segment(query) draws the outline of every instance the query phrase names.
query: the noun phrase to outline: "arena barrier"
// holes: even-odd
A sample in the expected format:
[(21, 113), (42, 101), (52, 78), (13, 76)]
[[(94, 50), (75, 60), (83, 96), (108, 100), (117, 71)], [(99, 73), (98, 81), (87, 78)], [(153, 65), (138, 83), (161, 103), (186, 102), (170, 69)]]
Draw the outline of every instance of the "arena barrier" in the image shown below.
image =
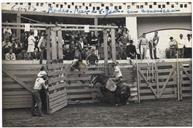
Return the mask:
[[(167, 98), (179, 99), (178, 98), (179, 95), (181, 100), (184, 98), (192, 96), (192, 70), (191, 66), (192, 64), (191, 60), (179, 60), (179, 73), (176, 72), (176, 62), (169, 59), (164, 62), (161, 61), (156, 63), (156, 67), (155, 68), (155, 63), (151, 62), (148, 63), (144, 61), (134, 61), (132, 66), (127, 61), (120, 63), (120, 67), (122, 71), (124, 77), (124, 81), (131, 85), (131, 96), (129, 101), (139, 101)], [(2, 83), (3, 91), (3, 109), (16, 108), (30, 108), (32, 103), (32, 98), (31, 91), (37, 74), (41, 66), (38, 62), (29, 61), (19, 62), (20, 63), (4, 61), (3, 64), (3, 85)], [(61, 78), (65, 76), (65, 80), (62, 85), (58, 83), (56, 86), (51, 86), (50, 90), (56, 89), (64, 86), (66, 89), (66, 93), (60, 94), (50, 99), (52, 101), (51, 106), (57, 107), (57, 104), (59, 107), (65, 105), (65, 103), (72, 104), (87, 103), (92, 103), (97, 102), (98, 90), (94, 88), (90, 88), (89, 85), (90, 76), (93, 74), (97, 74), (104, 73), (104, 69), (103, 64), (99, 64), (99, 66), (93, 67), (88, 67), (88, 69), (85, 73), (77, 72), (64, 72), (64, 75), (60, 77), (53, 77), (49, 80), (53, 82), (59, 81), (62, 82)], [(48, 67), (54, 69), (53, 71), (48, 73), (50, 77), (55, 75), (62, 70), (55, 70), (58, 68), (56, 67)], [(67, 101), (64, 103), (60, 101), (60, 97), (66, 97)], [(71, 61), (66, 64), (59, 65), (68, 68)], [(177, 74), (179, 74), (179, 88), (178, 85)], [(154, 69), (158, 67), (158, 71)], [(109, 70), (111, 67), (109, 64)], [(153, 69), (151, 65), (154, 65)], [(136, 71), (138, 67), (138, 72)]]

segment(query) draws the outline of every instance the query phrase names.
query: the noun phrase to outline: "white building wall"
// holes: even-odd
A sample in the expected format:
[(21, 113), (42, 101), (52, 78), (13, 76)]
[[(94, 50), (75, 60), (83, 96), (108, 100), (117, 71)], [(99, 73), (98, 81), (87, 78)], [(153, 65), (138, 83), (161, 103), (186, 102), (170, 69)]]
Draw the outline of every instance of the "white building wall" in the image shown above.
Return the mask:
[(137, 17), (126, 17), (126, 28), (128, 29), (131, 36), (131, 39), (135, 42), (133, 43), (137, 43)]
[(178, 17), (143, 17), (137, 18), (137, 25), (138, 37), (142, 35), (142, 33), (146, 33), (152, 31), (161, 29), (174, 28), (191, 29), (191, 16), (187, 17), (189, 16), (180, 16)]

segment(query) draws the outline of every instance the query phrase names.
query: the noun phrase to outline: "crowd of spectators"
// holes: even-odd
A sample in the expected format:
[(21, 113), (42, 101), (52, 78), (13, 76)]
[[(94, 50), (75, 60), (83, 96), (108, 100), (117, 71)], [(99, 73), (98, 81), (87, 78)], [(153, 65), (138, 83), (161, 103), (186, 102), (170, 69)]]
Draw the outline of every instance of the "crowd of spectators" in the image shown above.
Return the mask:
[[(46, 36), (45, 31), (39, 31), (21, 32), (20, 40), (17, 38), (15, 33), (9, 28), (5, 28), (3, 31), (2, 54), (2, 58), (6, 60), (46, 60), (47, 47)], [(88, 63), (93, 64), (97, 62), (104, 59), (104, 52), (103, 31), (97, 32), (92, 31), (87, 33), (83, 31), (63, 31), (62, 34), (63, 60), (72, 60), (76, 59), (87, 60)], [(150, 59), (158, 59), (156, 52), (157, 52), (157, 46), (159, 42), (159, 36), (157, 31), (152, 38), (153, 39), (147, 40), (145, 32), (139, 39), (138, 46), (139, 52), (137, 53), (136, 47), (133, 43), (137, 44), (132, 39), (130, 35), (129, 30), (123, 26), (119, 26), (115, 32), (116, 56), (117, 60), (121, 60), (129, 58), (132, 59), (138, 58), (143, 59), (147, 59), (147, 49), (149, 49)], [(184, 38), (182, 34), (180, 34), (178, 42), (173, 39), (173, 37), (170, 37), (170, 48), (166, 49), (166, 58), (176, 58), (176, 41), (178, 43), (179, 57), (184, 58), (190, 58), (191, 47), (191, 35), (188, 33), (187, 38), (188, 42), (182, 46), (180, 42), (184, 42)], [(111, 31), (107, 29), (107, 42), (108, 56), (110, 60), (112, 58), (111, 53), (112, 49), (111, 48)], [(57, 41), (57, 36), (56, 39)]]
[[(16, 34), (10, 29), (6, 27), (3, 31), (3, 41), (2, 46), (3, 50), (3, 59), (8, 60), (35, 60), (46, 59), (46, 36), (47, 36), (44, 31), (40, 31), (39, 33), (32, 31), (28, 32), (21, 32), (21, 34), (20, 41), (17, 37), (16, 39)], [(96, 62), (100, 59), (104, 59), (103, 46), (104, 48), (103, 39), (103, 32), (96, 32), (92, 31), (88, 33), (86, 33), (82, 31), (63, 31), (62, 33), (63, 41), (62, 39), (63, 51), (63, 59), (66, 60), (72, 60), (76, 58), (84, 60), (90, 60), (92, 61), (88, 61), (93, 64), (94, 63), (93, 59), (97, 61)], [(115, 35), (117, 59), (125, 59), (128, 57), (135, 58), (135, 57), (137, 53), (130, 36), (129, 31), (127, 28), (120, 26), (116, 31)], [(112, 57), (111, 54), (111, 31), (107, 30), (108, 55), (109, 59)], [(15, 57), (10, 57), (10, 56), (14, 56)]]

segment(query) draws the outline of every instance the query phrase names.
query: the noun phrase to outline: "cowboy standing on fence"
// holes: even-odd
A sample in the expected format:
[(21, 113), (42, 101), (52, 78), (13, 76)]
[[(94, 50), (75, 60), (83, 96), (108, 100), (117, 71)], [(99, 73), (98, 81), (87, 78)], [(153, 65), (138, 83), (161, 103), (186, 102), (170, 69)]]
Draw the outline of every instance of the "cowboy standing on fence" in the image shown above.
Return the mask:
[[(43, 116), (42, 109), (42, 105), (41, 92), (40, 92), (43, 88), (47, 89), (48, 87), (46, 84), (47, 73), (45, 72), (45, 68), (42, 66), (39, 73), (38, 73), (33, 89), (34, 89), (33, 94), (34, 102), (35, 102), (32, 109), (33, 111), (32, 110), (33, 115), (38, 116)], [(36, 115), (35, 111), (37, 107), (37, 113)]]

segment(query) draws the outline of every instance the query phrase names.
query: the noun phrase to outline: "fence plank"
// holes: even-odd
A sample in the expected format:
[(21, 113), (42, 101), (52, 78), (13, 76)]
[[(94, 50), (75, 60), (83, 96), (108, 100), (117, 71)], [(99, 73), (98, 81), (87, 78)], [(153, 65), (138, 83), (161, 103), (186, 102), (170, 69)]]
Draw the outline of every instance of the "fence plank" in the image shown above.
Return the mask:
[(51, 39), (52, 49), (51, 47), (52, 51), (52, 60), (56, 60), (57, 58), (57, 49), (56, 36), (56, 31), (55, 30), (51, 30)]
[(29, 85), (27, 87), (27, 84), (22, 81), (11, 73), (12, 72), (6, 71), (3, 69), (2, 69), (4, 73), (5, 73), (13, 79), (21, 86), (25, 88), (25, 89), (31, 93), (32, 93), (32, 90)]

